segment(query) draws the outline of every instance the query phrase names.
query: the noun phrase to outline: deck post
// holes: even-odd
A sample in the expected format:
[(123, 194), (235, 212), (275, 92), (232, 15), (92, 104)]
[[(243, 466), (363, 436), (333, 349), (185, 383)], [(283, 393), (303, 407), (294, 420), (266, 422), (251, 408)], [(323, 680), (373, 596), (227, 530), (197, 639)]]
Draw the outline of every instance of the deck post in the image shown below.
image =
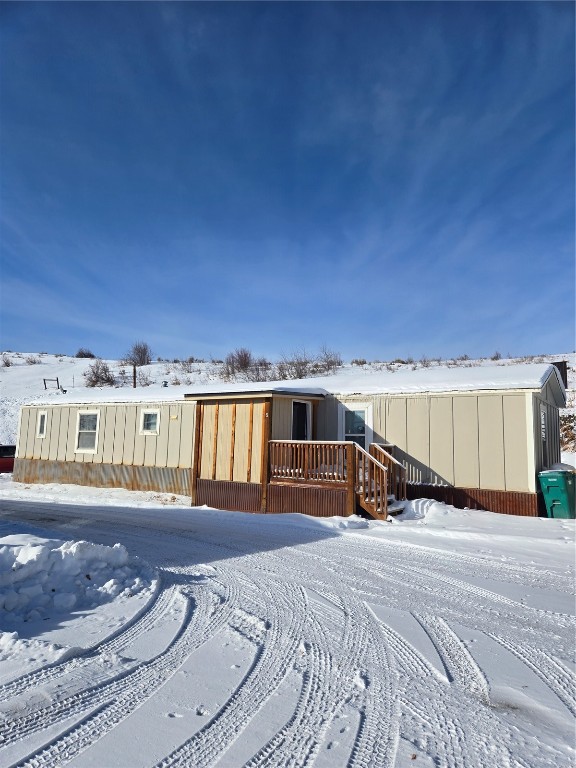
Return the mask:
[(203, 409), (202, 403), (197, 401), (195, 409), (195, 428), (194, 437), (193, 456), (191, 472), (191, 505), (195, 507), (197, 494), (197, 485), (201, 453)]
[(346, 469), (347, 491), (347, 515), (355, 515), (356, 509), (355, 484), (356, 473), (354, 445), (351, 443), (346, 445)]
[(269, 445), (271, 430), (271, 403), (269, 399), (264, 402), (262, 432), (261, 457), (261, 468), (260, 477), (262, 489), (261, 496), (261, 513), (266, 513), (267, 509), (267, 493), (269, 478), (269, 468), (270, 464), (269, 459)]

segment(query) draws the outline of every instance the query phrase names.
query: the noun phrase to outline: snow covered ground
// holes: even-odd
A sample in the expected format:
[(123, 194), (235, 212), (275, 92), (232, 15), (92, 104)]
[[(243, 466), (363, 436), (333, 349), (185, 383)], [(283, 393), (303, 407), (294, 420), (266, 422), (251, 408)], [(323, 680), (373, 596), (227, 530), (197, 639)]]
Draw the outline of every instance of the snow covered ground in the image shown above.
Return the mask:
[(0, 765), (9, 766), (141, 767), (268, 766), (418, 766), (558, 768), (574, 765), (575, 676), (574, 671), (574, 520), (511, 517), (456, 509), (428, 500), (413, 501), (403, 515), (390, 523), (350, 518), (313, 519), (298, 515), (265, 516), (189, 508), (187, 498), (71, 485), (25, 486), (0, 475), (0, 594), (5, 606), (0, 613)]

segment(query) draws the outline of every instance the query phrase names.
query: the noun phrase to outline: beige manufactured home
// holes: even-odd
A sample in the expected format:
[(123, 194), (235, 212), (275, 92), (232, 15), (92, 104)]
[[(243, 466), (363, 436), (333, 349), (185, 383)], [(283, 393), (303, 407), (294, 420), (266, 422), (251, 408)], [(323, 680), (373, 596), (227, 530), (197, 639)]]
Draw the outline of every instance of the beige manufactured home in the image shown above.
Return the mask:
[(324, 516), (352, 514), (360, 509), (378, 519), (385, 519), (393, 499), (431, 497), (461, 506), (525, 515), (538, 515), (537, 472), (560, 460), (559, 408), (565, 406), (565, 390), (557, 369), (547, 364), (366, 373), (295, 382), (292, 386), (230, 385), (214, 392), (201, 387), (170, 397), (165, 389), (140, 391), (116, 390), (104, 403), (98, 396), (75, 403), (73, 396), (22, 408), (14, 479), (27, 482), (64, 482), (167, 491), (190, 496), (194, 504), (232, 510), (275, 513), (298, 512)]

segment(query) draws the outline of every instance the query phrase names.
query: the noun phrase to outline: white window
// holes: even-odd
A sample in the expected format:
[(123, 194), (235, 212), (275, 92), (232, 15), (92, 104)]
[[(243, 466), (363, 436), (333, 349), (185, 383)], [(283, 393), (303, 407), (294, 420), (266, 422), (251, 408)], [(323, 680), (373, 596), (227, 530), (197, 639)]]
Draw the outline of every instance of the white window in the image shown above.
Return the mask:
[(373, 439), (372, 416), (372, 405), (367, 403), (359, 403), (352, 402), (341, 404), (339, 415), (339, 435), (341, 440), (352, 441), (356, 443), (367, 451)]
[(46, 435), (47, 411), (41, 411), (38, 414), (37, 425), (37, 429), (36, 438), (44, 438)]
[(160, 416), (158, 410), (141, 410), (140, 434), (147, 435), (159, 435), (159, 424)]
[(99, 420), (99, 411), (78, 411), (76, 448), (76, 452), (91, 453), (96, 453), (97, 449)]

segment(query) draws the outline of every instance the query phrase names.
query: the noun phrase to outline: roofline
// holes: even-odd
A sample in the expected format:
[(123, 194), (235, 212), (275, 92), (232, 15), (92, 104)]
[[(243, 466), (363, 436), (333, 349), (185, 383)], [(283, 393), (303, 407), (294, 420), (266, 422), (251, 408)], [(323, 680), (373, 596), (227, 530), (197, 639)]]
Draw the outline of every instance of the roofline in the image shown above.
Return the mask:
[(232, 398), (265, 397), (301, 397), (319, 400), (325, 398), (325, 394), (316, 392), (312, 393), (299, 390), (279, 389), (269, 389), (267, 390), (249, 390), (227, 391), (217, 391), (209, 393), (190, 393), (184, 395), (184, 400), (225, 399)]

